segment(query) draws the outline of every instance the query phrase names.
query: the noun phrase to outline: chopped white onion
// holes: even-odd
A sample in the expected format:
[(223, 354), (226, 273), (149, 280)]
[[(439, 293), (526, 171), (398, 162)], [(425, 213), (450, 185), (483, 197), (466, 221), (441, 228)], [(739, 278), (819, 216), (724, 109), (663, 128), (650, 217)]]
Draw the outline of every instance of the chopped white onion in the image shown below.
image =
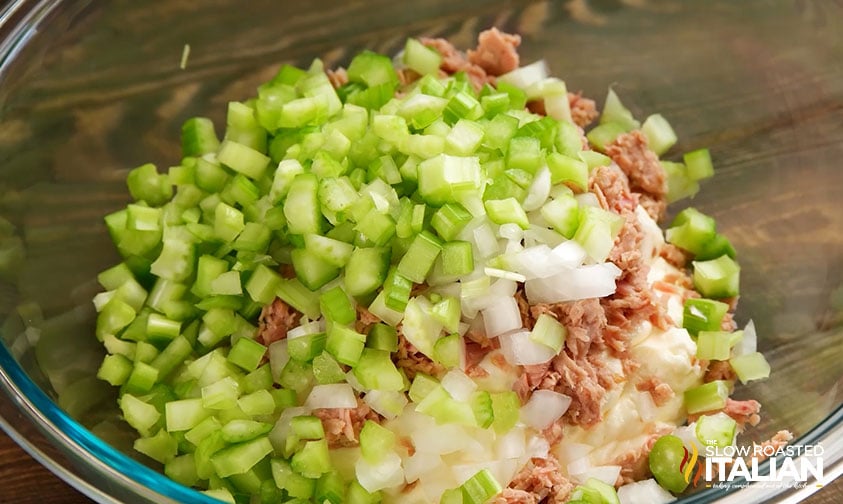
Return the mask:
[(575, 268), (582, 265), (587, 256), (586, 250), (576, 241), (570, 240), (561, 243), (551, 249), (550, 258), (550, 262), (554, 267), (563, 268)]
[(618, 488), (617, 494), (621, 504), (638, 504), (642, 503), (653, 504), (666, 504), (676, 501), (675, 497), (669, 492), (661, 487), (653, 478), (624, 485)]
[(525, 281), (525, 289), (527, 298), (530, 304), (545, 303), (551, 303), (603, 297), (613, 294), (616, 288), (615, 279), (621, 274), (621, 270), (611, 262), (606, 262), (562, 271), (551, 277), (540, 279), (533, 279)]
[(292, 407), (283, 410), (267, 437), (277, 452), (282, 453), (285, 448), (291, 427), (291, 422), (292, 418), (308, 414), (308, 410), (303, 407)]
[(600, 203), (595, 193), (589, 192), (576, 194), (575, 198), (577, 201), (579, 207), (591, 206), (592, 207), (600, 207)]
[(491, 227), (487, 222), (483, 222), (473, 230), (473, 242), (477, 248), (479, 254), (479, 258), (485, 259), (498, 254), (500, 250), (499, 244), (494, 232)]
[(750, 354), (757, 352), (757, 334), (754, 323), (751, 319), (743, 329), (743, 337), (733, 348), (733, 355), (738, 356)]
[(405, 393), (394, 391), (372, 390), (363, 396), (363, 401), (373, 410), (388, 420), (396, 418), (407, 404), (408, 400)]
[(345, 373), (346, 381), (355, 391), (360, 392), (366, 392), (366, 390), (356, 377), (351, 369)]
[(409, 483), (413, 482), (423, 475), (439, 467), (442, 463), (442, 458), (438, 454), (416, 451), (413, 455), (404, 459), (403, 464), (405, 480)]
[(488, 267), (484, 267), (484, 271), (487, 275), (491, 277), (504, 279), (513, 281), (518, 282), (524, 282), (527, 278), (523, 275), (518, 273), (500, 269)]
[(566, 442), (560, 443), (554, 446), (553, 451), (560, 463), (567, 464), (573, 461), (585, 457), (594, 450), (593, 446), (588, 444), (572, 442)]
[(536, 435), (530, 437), (527, 443), (525, 457), (530, 458), (538, 458), (545, 459), (549, 457), (550, 445), (547, 439), (544, 436)]
[(529, 229), (524, 231), (524, 245), (529, 247), (541, 244), (545, 244), (553, 247), (565, 241), (565, 237), (554, 230), (546, 227), (531, 225)]
[(465, 402), (469, 400), (474, 391), (477, 389), (477, 385), (473, 380), (460, 370), (456, 369), (452, 369), (442, 377), (440, 383), (453, 398), (461, 402)]
[(510, 240), (519, 240), (523, 239), (523, 235), (524, 233), (520, 226), (514, 223), (506, 223), (499, 226), (498, 235), (502, 238)]
[(517, 302), (514, 297), (495, 296), (491, 298), (482, 311), (486, 336), (490, 338), (496, 337), (500, 335), (523, 327), (523, 323)]
[(639, 416), (643, 422), (650, 422), (654, 420), (657, 412), (657, 406), (650, 393), (645, 391), (640, 391), (632, 396), (637, 408)]
[(508, 255), (520, 252), (524, 248), (520, 240), (506, 240), (504, 248), (504, 254)]
[(609, 485), (615, 486), (614, 485), (620, 475), (621, 467), (617, 465), (608, 465), (604, 466), (593, 466), (581, 473), (569, 473), (578, 482), (583, 483), (589, 479), (594, 478), (603, 482)]
[(509, 279), (497, 279), (492, 281), (489, 287), (489, 294), (494, 296), (511, 297), (514, 295), (517, 290), (518, 286), (517, 282)]
[(293, 339), (310, 334), (314, 334), (324, 332), (325, 328), (325, 323), (323, 319), (312, 321), (308, 321), (304, 322), (298, 326), (287, 331), (287, 339)]
[(548, 70), (546, 62), (542, 59), (535, 62), (515, 69), (503, 75), (497, 77), (497, 82), (504, 82), (520, 89), (525, 90), (530, 86), (543, 80), (548, 77)]
[(525, 279), (544, 278), (557, 272), (548, 273), (548, 259), (551, 253), (551, 248), (545, 244), (535, 245), (536, 246), (527, 247), (510, 257), (509, 262), (512, 268), (525, 276)]
[(443, 454), (451, 453), (463, 450), (469, 443), (470, 437), (463, 427), (453, 424), (438, 424), (432, 423), (420, 427), (412, 431), (410, 435), (413, 445), (417, 450), (428, 453)]
[(523, 428), (515, 427), (508, 432), (498, 437), (495, 443), (495, 448), (496, 458), (501, 459), (521, 459), (526, 453), (526, 446), (525, 432)]
[(577, 475), (583, 474), (590, 470), (593, 467), (588, 456), (574, 460), (567, 464), (567, 470), (568, 474), (572, 476)]
[(314, 386), (307, 398), (305, 402), (305, 406), (311, 409), (324, 408), (357, 408), (357, 396), (352, 386), (347, 383), (338, 383), (334, 384), (324, 384)]
[(528, 212), (538, 209), (546, 202), (549, 196), (552, 185), (551, 180), (551, 173), (547, 166), (542, 166), (536, 173), (528, 190), (528, 194), (524, 199), (522, 203), (523, 209)]
[(635, 212), (636, 219), (639, 223), (642, 231), (642, 239), (639, 248), (641, 250), (642, 256), (645, 260), (649, 260), (657, 256), (659, 251), (665, 243), (663, 231), (641, 205), (636, 205)]
[(570, 105), (567, 94), (557, 94), (544, 97), (545, 113), (546, 111), (547, 116), (560, 121), (564, 120), (573, 123), (570, 109)]
[(401, 459), (395, 452), (388, 452), (383, 458), (375, 464), (371, 464), (362, 457), (358, 459), (355, 465), (355, 472), (357, 479), (361, 486), (371, 493), (387, 488), (396, 487), (404, 483), (404, 475), (401, 463)]
[(557, 354), (554, 350), (547, 346), (536, 342), (530, 337), (530, 332), (525, 330), (502, 334), (498, 336), (501, 346), (501, 350), (506, 359), (510, 364), (525, 365), (530, 365), (541, 364), (549, 361)]
[(538, 430), (543, 430), (548, 427), (565, 413), (568, 409), (572, 401), (571, 397), (551, 390), (540, 389), (533, 392), (530, 398), (520, 411), (520, 418), (525, 424)]

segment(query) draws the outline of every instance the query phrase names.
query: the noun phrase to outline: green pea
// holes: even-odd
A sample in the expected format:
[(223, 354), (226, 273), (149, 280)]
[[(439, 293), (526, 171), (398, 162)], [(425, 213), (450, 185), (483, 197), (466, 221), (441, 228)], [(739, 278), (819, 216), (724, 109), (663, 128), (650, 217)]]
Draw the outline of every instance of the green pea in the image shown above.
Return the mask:
[(658, 439), (654, 445), (649, 455), (649, 466), (651, 471), (659, 484), (665, 489), (674, 493), (680, 493), (685, 490), (688, 484), (680, 470), (680, 466), (685, 455), (685, 449), (681, 439), (672, 435), (666, 435)]

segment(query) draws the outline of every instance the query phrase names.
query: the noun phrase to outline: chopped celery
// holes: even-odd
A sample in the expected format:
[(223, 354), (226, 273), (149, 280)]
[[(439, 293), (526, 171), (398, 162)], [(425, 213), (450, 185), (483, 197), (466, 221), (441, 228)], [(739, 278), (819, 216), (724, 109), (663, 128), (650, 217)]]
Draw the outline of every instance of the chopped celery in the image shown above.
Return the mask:
[(403, 60), (404, 64), (409, 68), (422, 75), (437, 73), (443, 57), (436, 50), (427, 47), (415, 38), (408, 38), (404, 47)]
[(695, 434), (698, 440), (705, 446), (725, 447), (732, 444), (736, 432), (737, 422), (724, 412), (719, 412), (713, 415), (702, 415), (696, 422)]
[(721, 380), (715, 380), (693, 388), (686, 390), (684, 394), (685, 407), (689, 414), (717, 410), (724, 407), (730, 392), (728, 382)]
[(726, 254), (716, 259), (705, 261), (693, 261), (693, 280), (695, 288), (704, 296), (717, 299), (737, 296), (739, 292), (740, 266)]
[(769, 364), (761, 352), (754, 352), (748, 354), (732, 357), (729, 361), (731, 366), (742, 383), (769, 377), (771, 369)]
[(245, 473), (273, 451), (273, 447), (266, 436), (262, 436), (241, 444), (237, 444), (222, 450), (212, 455), (210, 461), (217, 475), (221, 477), (228, 477), (237, 474)]
[(715, 331), (720, 329), (722, 321), (730, 307), (725, 303), (708, 299), (690, 298), (684, 301), (683, 318), (682, 326), (687, 329), (692, 336), (696, 335), (701, 331)]
[(641, 127), (641, 130), (647, 138), (649, 148), (658, 155), (662, 155), (676, 143), (677, 137), (671, 126), (665, 118), (659, 114), (654, 114), (647, 117)]
[(626, 132), (640, 127), (640, 122), (635, 119), (629, 109), (624, 106), (614, 90), (610, 87), (607, 94), (599, 122), (600, 124), (611, 123), (617, 124), (622, 127)]
[(397, 269), (398, 273), (416, 283), (423, 283), (434, 262), (442, 249), (442, 245), (441, 241), (429, 232), (423, 231), (414, 238), (408, 250), (398, 264)]
[[(443, 54), (414, 38), (405, 44), (400, 77), (392, 58), (366, 50), (353, 58), (347, 70), (348, 83), (333, 87), (334, 76), (318, 59), (306, 70), (286, 65), (248, 101), (229, 103), (224, 135), (218, 137), (210, 118), (187, 119), (181, 130), (183, 160), (162, 174), (150, 163), (131, 170), (126, 181), (134, 202), (106, 217), (106, 226), (124, 261), (97, 277), (105, 291), (95, 296), (96, 334), (108, 351), (97, 376), (119, 388), (122, 416), (140, 434), (134, 449), (162, 463), (168, 477), (229, 501), (373, 504), (398, 493), (384, 482), (425, 459), (424, 447), (407, 459), (394, 432), (368, 419), (359, 434), (360, 449), (329, 449), (327, 427), (303, 402), (315, 385), (340, 385), (387, 420), (398, 418), (409, 408), (466, 433), (492, 428), (499, 438), (515, 432), (522, 438), (520, 397), (495, 376), (473, 383), (461, 372), (474, 363), (463, 334), (471, 334), (474, 314), (494, 297), (509, 297), (522, 281), (530, 298), (535, 271), (514, 267), (522, 250), (574, 241), (587, 252), (586, 266), (608, 260), (625, 220), (588, 189), (590, 172), (613, 161), (600, 152), (620, 134), (641, 127), (651, 150), (660, 156), (677, 141), (672, 127), (656, 113), (641, 125), (610, 88), (599, 125), (585, 136), (596, 151), (583, 144), (583, 131), (572, 122), (566, 83), (548, 76), (543, 61), (514, 70), (477, 90), (468, 71), (442, 77)], [(694, 255), (693, 281), (705, 299), (686, 299), (682, 324), (695, 339), (698, 360), (728, 360), (742, 382), (769, 376), (769, 365), (760, 353), (730, 352), (742, 334), (721, 331), (729, 306), (715, 299), (737, 296), (739, 275), (734, 248), (709, 217), (689, 208), (678, 213), (666, 240)], [(681, 163), (662, 162), (668, 181), (668, 201), (695, 194), (701, 180), (714, 174), (708, 149), (686, 152)], [(463, 483), (442, 493), (442, 503), (483, 503), (501, 492), (498, 465), (458, 476)], [(684, 391), (684, 405), (691, 414), (721, 409), (729, 395), (730, 383), (718, 380)], [(537, 316), (529, 340), (558, 353), (564, 349), (568, 330), (554, 316)], [(697, 421), (697, 436), (719, 445), (731, 442), (734, 421), (710, 414)], [(442, 383), (426, 374), (403, 369), (405, 343), (447, 370)], [(572, 491), (574, 501), (618, 503), (612, 486), (590, 478)], [(657, 444), (649, 463), (660, 483), (677, 488), (662, 463), (676, 461)]]

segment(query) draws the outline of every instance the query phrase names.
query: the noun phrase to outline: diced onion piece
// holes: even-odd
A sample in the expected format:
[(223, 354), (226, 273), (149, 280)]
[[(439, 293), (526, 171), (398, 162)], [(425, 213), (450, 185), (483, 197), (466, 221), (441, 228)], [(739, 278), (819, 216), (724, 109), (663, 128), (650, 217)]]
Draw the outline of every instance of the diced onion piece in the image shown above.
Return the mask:
[(355, 408), (358, 406), (357, 401), (357, 397), (352, 386), (347, 383), (338, 383), (336, 384), (326, 384), (314, 386), (307, 398), (305, 406), (312, 409), (325, 408)]
[(495, 452), (498, 459), (520, 459), (526, 455), (526, 444), (525, 433), (522, 428), (514, 428), (498, 437), (495, 446)]
[(514, 297), (506, 297), (494, 296), (482, 311), (485, 328), (486, 336), (492, 338), (513, 330), (522, 328), (523, 324), (517, 302)]
[(419, 426), (409, 434), (413, 444), (418, 452), (422, 452), (438, 454), (444, 454), (451, 453), (463, 450), (468, 444), (470, 438), (463, 427), (453, 424), (445, 424), (439, 425), (433, 423)]
[(522, 203), (523, 209), (528, 212), (539, 209), (547, 200), (552, 186), (551, 181), (551, 175), (547, 166), (542, 166), (535, 175), (529, 188), (528, 193)]
[(480, 258), (486, 258), (494, 256), (499, 252), (500, 248), (494, 233), (492, 229), (488, 223), (485, 222), (474, 228), (473, 233), (472, 240), (478, 250)]
[(372, 390), (365, 394), (363, 400), (370, 408), (388, 420), (396, 418), (401, 412), (408, 402), (406, 395), (402, 392), (390, 391)]
[(322, 332), (325, 330), (324, 325), (324, 321), (313, 321), (305, 322), (298, 326), (287, 331), (287, 339), (293, 339), (310, 334), (314, 334)]
[(593, 467), (588, 457), (583, 457), (574, 460), (567, 464), (567, 471), (569, 475), (580, 475), (585, 473)]
[(468, 401), (471, 397), (472, 393), (477, 389), (477, 385), (473, 380), (460, 370), (454, 369), (444, 375), (440, 383), (453, 398), (459, 401)]
[(526, 424), (538, 430), (543, 430), (548, 427), (565, 413), (569, 407), (572, 401), (571, 397), (551, 390), (540, 389), (533, 392), (529, 400), (521, 409), (521, 420)]
[(506, 83), (524, 90), (548, 77), (548, 69), (545, 60), (539, 60), (535, 62), (518, 68), (498, 77), (497, 81)]
[(746, 325), (743, 331), (743, 338), (732, 348), (732, 354), (734, 357), (751, 354), (757, 352), (757, 335), (755, 326), (753, 321), (751, 319)]
[(675, 501), (675, 497), (671, 493), (664, 489), (652, 478), (640, 481), (624, 485), (618, 488), (617, 494), (621, 504), (637, 504), (641, 503), (656, 504), (667, 504)]
[(556, 445), (553, 449), (554, 455), (559, 459), (560, 463), (565, 464), (569, 463), (573, 461), (587, 456), (590, 452), (594, 450), (593, 446), (588, 444), (571, 442), (564, 442)]
[(498, 235), (502, 238), (510, 240), (520, 240), (523, 238), (524, 232), (521, 227), (514, 223), (506, 223), (499, 226)]
[(404, 475), (401, 463), (401, 459), (395, 452), (388, 452), (381, 461), (374, 464), (369, 463), (362, 457), (358, 459), (355, 465), (355, 472), (357, 479), (361, 486), (371, 493), (387, 488), (396, 487), (404, 483)]
[(531, 436), (528, 441), (525, 456), (531, 458), (539, 458), (544, 459), (548, 458), (550, 451), (550, 444), (544, 436), (540, 435)]
[(487, 275), (491, 277), (500, 278), (517, 282), (522, 282), (526, 281), (526, 277), (522, 274), (500, 269), (488, 267), (484, 267), (484, 271)]
[(622, 271), (611, 262), (584, 266), (568, 270), (564, 270), (549, 278), (526, 280), (525, 285), (526, 294), (529, 304), (562, 302), (583, 299), (604, 297), (613, 294), (616, 288), (615, 281)]
[(620, 473), (621, 467), (617, 465), (608, 465), (606, 466), (593, 466), (581, 473), (571, 473), (571, 476), (576, 480), (580, 482), (585, 482), (591, 478), (594, 478), (607, 484), (613, 486)]
[(419, 479), (419, 477), (433, 470), (442, 465), (442, 458), (437, 454), (420, 451), (416, 451), (413, 455), (404, 459), (403, 464), (405, 479), (409, 484)]
[(529, 331), (524, 330), (500, 335), (499, 339), (501, 346), (501, 350), (508, 362), (512, 364), (523, 365), (532, 365), (545, 363), (552, 359), (557, 353), (547, 346), (532, 340)]

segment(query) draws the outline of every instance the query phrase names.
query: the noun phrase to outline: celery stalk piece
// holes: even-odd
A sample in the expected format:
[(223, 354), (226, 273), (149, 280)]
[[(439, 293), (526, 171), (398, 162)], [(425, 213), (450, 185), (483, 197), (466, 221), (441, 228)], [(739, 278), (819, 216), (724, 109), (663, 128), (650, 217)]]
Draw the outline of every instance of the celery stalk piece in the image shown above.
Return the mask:
[(396, 272), (404, 277), (416, 283), (423, 283), (433, 264), (442, 249), (442, 242), (429, 232), (423, 231), (414, 238), (409, 248), (398, 264)]
[(403, 56), (403, 63), (408, 67), (421, 75), (434, 74), (438, 73), (439, 67), (442, 61), (442, 56), (434, 49), (427, 47), (418, 40), (413, 38), (408, 38), (405, 44)]
[(617, 124), (622, 127), (625, 131), (629, 131), (640, 128), (640, 122), (635, 119), (629, 109), (625, 107), (613, 89), (610, 87), (607, 94), (599, 122), (600, 124), (613, 123)]
[(689, 414), (717, 410), (723, 408), (730, 393), (728, 382), (721, 380), (716, 380), (687, 390), (684, 395), (685, 406)]
[(237, 444), (222, 450), (212, 455), (210, 461), (216, 473), (219, 477), (228, 477), (237, 474), (241, 474), (246, 472), (253, 467), (265, 457), (274, 451), (266, 435), (241, 444)]
[(171, 184), (167, 175), (158, 173), (156, 166), (149, 162), (130, 171), (127, 177), (127, 185), (131, 195), (135, 200), (144, 201), (150, 205), (155, 206), (161, 206), (173, 197), (173, 189)]
[(717, 331), (721, 326), (722, 320), (728, 311), (729, 307), (726, 303), (708, 299), (690, 298), (684, 301), (683, 318), (683, 327), (687, 329), (692, 336), (696, 336), (701, 331)]
[(219, 147), (220, 142), (216, 134), (214, 124), (210, 119), (202, 117), (194, 117), (184, 122), (181, 129), (181, 136), (182, 154), (184, 157), (199, 156), (210, 153), (216, 152)]
[(613, 142), (620, 135), (626, 132), (626, 130), (624, 126), (620, 124), (611, 122), (602, 123), (598, 126), (590, 130), (586, 136), (592, 146), (599, 151), (604, 152), (607, 146)]
[(684, 163), (687, 168), (687, 175), (692, 181), (697, 181), (712, 177), (715, 174), (710, 152), (707, 148), (702, 148), (684, 154), (683, 159)]
[(318, 197), (319, 180), (313, 173), (302, 173), (295, 176), (291, 184), (288, 196), (284, 203), (284, 214), (288, 224), (289, 232), (295, 234), (320, 234), (322, 226), (322, 219)]
[(481, 504), (486, 502), (492, 497), (501, 492), (502, 488), (498, 482), (488, 469), (483, 469), (464, 482), (461, 486), (464, 504)]
[(654, 114), (647, 117), (641, 127), (641, 130), (647, 138), (649, 148), (659, 156), (663, 154), (673, 146), (677, 140), (676, 134), (667, 120), (659, 114)]
[(729, 362), (738, 377), (742, 383), (746, 383), (752, 381), (769, 377), (771, 369), (769, 364), (761, 352), (754, 352), (744, 355), (732, 357)]
[(695, 287), (703, 296), (716, 299), (732, 297), (739, 294), (740, 266), (727, 255), (723, 255), (718, 258), (706, 261), (693, 261), (693, 279)]
[(722, 447), (731, 445), (736, 434), (737, 424), (735, 420), (723, 412), (719, 412), (713, 415), (703, 415), (696, 421), (695, 434), (698, 440), (705, 446), (709, 446)]

